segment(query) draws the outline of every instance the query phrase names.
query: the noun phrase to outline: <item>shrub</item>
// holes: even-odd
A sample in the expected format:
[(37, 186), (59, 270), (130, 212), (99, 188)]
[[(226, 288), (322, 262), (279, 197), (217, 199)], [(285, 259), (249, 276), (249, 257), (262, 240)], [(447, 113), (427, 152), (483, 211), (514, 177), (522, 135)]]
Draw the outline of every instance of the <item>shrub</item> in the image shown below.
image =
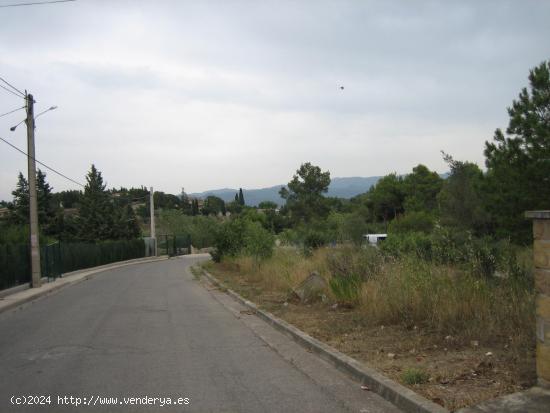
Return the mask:
[(255, 221), (250, 221), (241, 218), (237, 218), (226, 222), (221, 225), (216, 233), (215, 242), (215, 250), (212, 256), (216, 262), (220, 262), (223, 256), (230, 256), (234, 257), (244, 252), (248, 254), (254, 258), (256, 263), (272, 255), (274, 244), (274, 240), (273, 236), (269, 231), (265, 230), (259, 222)]
[(272, 256), (274, 245), (274, 237), (270, 232), (263, 228), (261, 224), (257, 222), (247, 222), (245, 229), (244, 241), (246, 253), (252, 256), (256, 263)]
[(408, 212), (389, 223), (388, 232), (393, 233), (406, 233), (410, 232), (430, 233), (433, 229), (435, 220), (433, 215), (424, 211), (420, 211), (416, 212)]
[(220, 262), (223, 256), (236, 256), (241, 252), (245, 245), (246, 221), (239, 219), (235, 219), (223, 223), (216, 232), (214, 243), (215, 250), (212, 256), (215, 261)]
[(327, 254), (327, 263), (328, 269), (331, 275), (337, 277), (345, 277), (354, 274), (359, 276), (365, 280), (376, 274), (381, 270), (384, 258), (378, 249), (369, 246), (365, 248), (346, 247), (330, 250)]
[(422, 370), (415, 368), (408, 368), (403, 372), (401, 377), (403, 382), (408, 385), (420, 384), (428, 382), (430, 377), (428, 373)]
[(356, 274), (349, 274), (345, 276), (334, 276), (330, 278), (329, 283), (330, 289), (337, 301), (350, 305), (356, 305), (358, 302), (361, 294), (362, 278)]

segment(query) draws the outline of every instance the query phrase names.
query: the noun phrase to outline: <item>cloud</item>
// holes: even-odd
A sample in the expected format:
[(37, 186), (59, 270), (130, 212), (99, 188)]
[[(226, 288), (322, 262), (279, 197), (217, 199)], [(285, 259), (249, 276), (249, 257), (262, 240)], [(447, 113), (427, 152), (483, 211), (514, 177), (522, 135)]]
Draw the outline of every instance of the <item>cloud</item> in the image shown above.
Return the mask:
[[(96, 163), (111, 186), (152, 185), (168, 192), (178, 192), (182, 185), (192, 192), (219, 187), (261, 187), (286, 182), (302, 161), (316, 162), (336, 176), (379, 175), (393, 171), (404, 173), (419, 162), (441, 171), (446, 169), (439, 152), (442, 148), (459, 158), (483, 163), (483, 145), (497, 127), (507, 126), (506, 109), (527, 81), (528, 69), (550, 57), (549, 3), (501, 1), (476, 2), (340, 1), (293, 2), (289, 1), (97, 1), (21, 10), (2, 9), (0, 73), (15, 84), (36, 94), (38, 109), (58, 105), (59, 109), (38, 119), (37, 155), (70, 176), (81, 180), (92, 162)], [(25, 159), (7, 149), (0, 152), (0, 199), (9, 199), (19, 169), (25, 172)], [(0, 92), (0, 107), (9, 109), (18, 103), (9, 95)], [(0, 137), (5, 135), (14, 118), (0, 118)], [(72, 185), (49, 174), (56, 189), (64, 189)], [(8, 136), (24, 147), (24, 129)]]

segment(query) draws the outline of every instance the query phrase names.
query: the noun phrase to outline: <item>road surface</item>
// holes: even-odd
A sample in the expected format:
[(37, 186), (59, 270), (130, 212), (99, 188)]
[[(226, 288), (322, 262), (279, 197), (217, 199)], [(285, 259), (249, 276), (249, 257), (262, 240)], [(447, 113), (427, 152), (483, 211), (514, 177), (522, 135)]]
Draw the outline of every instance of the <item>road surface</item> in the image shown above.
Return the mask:
[(0, 412), (332, 412), (398, 412), (394, 406), (370, 392), (361, 390), (358, 385), (252, 315), (248, 315), (224, 294), (205, 287), (194, 278), (188, 268), (200, 258), (188, 256), (164, 261), (127, 266), (103, 272), (89, 280), (70, 286), (16, 309), (0, 314)]

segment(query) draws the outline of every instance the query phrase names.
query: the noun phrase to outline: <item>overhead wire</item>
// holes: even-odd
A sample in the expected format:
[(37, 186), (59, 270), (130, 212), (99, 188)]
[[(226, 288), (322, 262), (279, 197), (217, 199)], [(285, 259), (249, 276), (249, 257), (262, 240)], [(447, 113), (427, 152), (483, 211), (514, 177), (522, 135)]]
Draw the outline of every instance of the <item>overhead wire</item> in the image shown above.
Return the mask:
[(0, 113), (0, 117), (2, 117), (8, 115), (17, 111), (25, 108), (25, 106), (23, 106), (21, 107), (8, 112), (1, 114)]
[[(67, 176), (51, 167), (40, 161), (35, 158), (30, 157), (27, 153), (19, 148), (12, 144), (8, 141), (1, 137), (0, 136), (0, 140), (7, 144), (22, 154), (32, 159), (37, 163), (43, 166), (49, 170), (66, 179), (84, 188), (86, 186), (81, 183)], [(150, 194), (142, 197), (132, 198), (132, 201), (137, 201), (143, 199), (149, 198)], [(114, 193), (109, 195), (114, 198)]]
[(31, 157), (24, 151), (12, 144), (8, 141), (0, 137), (0, 140), (12, 147), (14, 149), (41, 165), (49, 170), (66, 179), (84, 188), (85, 186), (81, 183), (67, 176), (51, 167), (40, 161), (35, 158)]
[(17, 93), (12, 90), (7, 88), (4, 86), (0, 84), (0, 88), (1, 88), (14, 95), (19, 98), (21, 98), (25, 99), (25, 96)]
[(0, 76), (0, 81), (1, 81), (10, 87), (24, 97), (27, 95), (20, 90), (7, 81), (1, 77)]
[(39, 5), (57, 3), (59, 3), (72, 2), (77, 0), (50, 0), (52, 1), (35, 2), (21, 3), (17, 3), (5, 5), (0, 5), (0, 8), (14, 7), (23, 6)]

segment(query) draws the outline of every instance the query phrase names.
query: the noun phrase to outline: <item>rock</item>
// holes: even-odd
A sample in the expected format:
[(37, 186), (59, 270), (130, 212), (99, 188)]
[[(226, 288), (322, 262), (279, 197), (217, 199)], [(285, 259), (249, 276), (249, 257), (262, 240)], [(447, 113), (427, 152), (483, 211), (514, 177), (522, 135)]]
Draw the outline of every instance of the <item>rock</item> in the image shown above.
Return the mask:
[(326, 280), (322, 277), (316, 272), (312, 272), (298, 287), (293, 290), (293, 293), (303, 302), (311, 302), (320, 299), (326, 290), (328, 286)]
[(490, 352), (488, 352), (484, 355), (489, 357), (493, 355), (493, 353), (489, 351)]

